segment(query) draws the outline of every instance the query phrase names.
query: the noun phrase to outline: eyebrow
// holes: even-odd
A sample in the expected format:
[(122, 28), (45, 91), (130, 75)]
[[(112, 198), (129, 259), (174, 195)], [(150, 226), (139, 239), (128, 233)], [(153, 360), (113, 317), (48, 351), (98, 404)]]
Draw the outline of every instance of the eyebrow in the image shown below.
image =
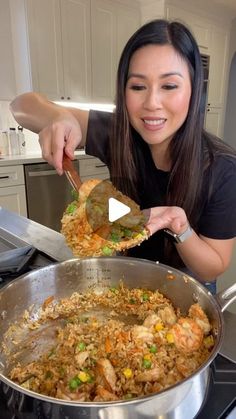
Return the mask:
[[(159, 77), (162, 79), (163, 79), (170, 76), (176, 75), (182, 78), (183, 78), (183, 76), (180, 72), (174, 71), (172, 72), (164, 73)], [(129, 74), (128, 75), (128, 79), (132, 78), (130, 77), (135, 77), (143, 79), (146, 79), (146, 76), (142, 74), (136, 73), (131, 73)]]

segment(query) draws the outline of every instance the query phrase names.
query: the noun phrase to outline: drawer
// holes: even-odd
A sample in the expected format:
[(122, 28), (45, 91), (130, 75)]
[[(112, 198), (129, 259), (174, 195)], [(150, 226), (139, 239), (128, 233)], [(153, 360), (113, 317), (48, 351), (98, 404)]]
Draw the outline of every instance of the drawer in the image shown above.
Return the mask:
[(81, 178), (86, 177), (93, 177), (101, 175), (106, 175), (105, 179), (106, 178), (109, 178), (109, 171), (106, 165), (97, 158), (92, 158), (90, 159), (80, 159), (79, 162), (79, 171)]
[(4, 166), (0, 167), (0, 188), (3, 187), (19, 185), (23, 185), (25, 183), (24, 180), (24, 176), (23, 165), (16, 165), (14, 166)]
[(92, 175), (81, 176), (81, 181), (83, 182), (90, 179), (94, 179), (95, 177), (102, 180), (108, 180), (110, 179), (108, 170), (107, 172), (102, 173), (98, 173), (98, 174), (92, 176)]

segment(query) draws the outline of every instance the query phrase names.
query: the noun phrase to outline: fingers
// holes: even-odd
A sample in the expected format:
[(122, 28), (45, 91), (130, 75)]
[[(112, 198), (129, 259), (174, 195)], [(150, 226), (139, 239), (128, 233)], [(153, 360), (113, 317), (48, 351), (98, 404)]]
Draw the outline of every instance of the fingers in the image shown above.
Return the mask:
[(167, 228), (176, 233), (180, 233), (185, 230), (188, 226), (188, 221), (185, 212), (182, 208), (178, 207), (155, 207), (148, 210), (143, 210), (145, 216), (149, 214), (149, 218), (147, 222), (146, 227), (150, 232), (150, 234), (154, 234), (157, 231)]
[(39, 134), (39, 141), (42, 151), (42, 155), (45, 160), (50, 164), (54, 166), (60, 176), (63, 172), (62, 163), (64, 149), (69, 158), (73, 159), (75, 149), (80, 142), (82, 136), (79, 124), (73, 124), (73, 121), (58, 121), (43, 129)]

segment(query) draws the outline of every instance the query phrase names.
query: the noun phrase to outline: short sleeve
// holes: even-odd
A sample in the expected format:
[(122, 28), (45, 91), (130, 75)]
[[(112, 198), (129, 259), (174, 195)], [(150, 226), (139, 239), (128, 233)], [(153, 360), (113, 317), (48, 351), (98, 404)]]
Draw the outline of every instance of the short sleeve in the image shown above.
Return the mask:
[(110, 161), (109, 154), (109, 139), (111, 132), (112, 122), (112, 118), (113, 114), (111, 112), (107, 112), (92, 110), (90, 110), (89, 115), (87, 134), (85, 150), (87, 154), (97, 157), (107, 165), (109, 166)]
[(199, 229), (199, 233), (207, 237), (215, 239), (229, 239), (236, 236), (236, 159), (232, 157), (220, 157), (215, 165), (213, 175), (213, 188), (211, 196), (203, 211), (202, 215), (200, 218)]

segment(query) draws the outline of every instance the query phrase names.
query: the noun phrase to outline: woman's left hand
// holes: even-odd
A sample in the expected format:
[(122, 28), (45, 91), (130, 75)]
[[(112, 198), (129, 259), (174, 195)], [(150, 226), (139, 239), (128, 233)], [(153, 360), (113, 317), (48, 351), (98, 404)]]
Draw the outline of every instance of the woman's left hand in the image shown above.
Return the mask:
[(183, 233), (187, 229), (189, 225), (187, 217), (185, 212), (182, 208), (174, 206), (162, 206), (158, 207), (154, 207), (150, 209), (143, 211), (147, 219), (146, 227), (150, 232), (151, 235), (157, 231), (163, 229), (168, 228), (173, 232), (179, 234)]

